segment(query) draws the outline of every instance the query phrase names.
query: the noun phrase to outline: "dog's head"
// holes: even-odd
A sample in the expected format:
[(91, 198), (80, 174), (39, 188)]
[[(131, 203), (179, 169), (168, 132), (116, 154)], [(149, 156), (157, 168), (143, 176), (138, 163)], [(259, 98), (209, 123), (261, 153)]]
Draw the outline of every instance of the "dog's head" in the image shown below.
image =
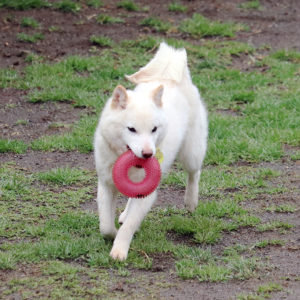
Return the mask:
[(162, 85), (150, 88), (146, 85), (139, 88), (133, 91), (127, 90), (119, 84), (115, 89), (109, 103), (109, 108), (105, 116), (103, 116), (102, 133), (106, 140), (117, 153), (119, 154), (128, 148), (132, 150), (137, 157), (144, 158), (148, 158), (155, 155), (156, 148), (165, 136), (167, 123), (163, 110), (163, 105), (162, 98), (164, 89)]

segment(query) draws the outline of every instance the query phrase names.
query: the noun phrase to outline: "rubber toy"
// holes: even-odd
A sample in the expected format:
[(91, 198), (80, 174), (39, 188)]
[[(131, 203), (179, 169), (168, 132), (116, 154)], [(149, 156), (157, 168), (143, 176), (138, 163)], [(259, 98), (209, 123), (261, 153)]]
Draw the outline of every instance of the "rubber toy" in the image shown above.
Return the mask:
[[(154, 157), (143, 159), (136, 156), (134, 154), (131, 150), (128, 150), (119, 157), (116, 161), (112, 170), (113, 180), (117, 188), (120, 192), (126, 196), (133, 198), (139, 198), (144, 197), (152, 193), (157, 187), (159, 183), (161, 178), (161, 174), (160, 165), (157, 159)], [(131, 167), (144, 168), (145, 172), (145, 178), (139, 182), (135, 182), (131, 181), (128, 175), (129, 170)]]

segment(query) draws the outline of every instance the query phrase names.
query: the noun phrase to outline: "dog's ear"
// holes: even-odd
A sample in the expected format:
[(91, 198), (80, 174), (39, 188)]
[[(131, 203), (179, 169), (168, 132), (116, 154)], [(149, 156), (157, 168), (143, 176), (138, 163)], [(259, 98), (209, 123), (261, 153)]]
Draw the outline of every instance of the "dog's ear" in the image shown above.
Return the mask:
[(162, 107), (162, 97), (164, 88), (163, 85), (160, 85), (160, 86), (156, 88), (153, 92), (153, 99), (155, 103), (158, 107)]
[(128, 96), (126, 90), (122, 85), (118, 85), (114, 90), (113, 92), (111, 106), (114, 109), (125, 109), (127, 105), (128, 100)]

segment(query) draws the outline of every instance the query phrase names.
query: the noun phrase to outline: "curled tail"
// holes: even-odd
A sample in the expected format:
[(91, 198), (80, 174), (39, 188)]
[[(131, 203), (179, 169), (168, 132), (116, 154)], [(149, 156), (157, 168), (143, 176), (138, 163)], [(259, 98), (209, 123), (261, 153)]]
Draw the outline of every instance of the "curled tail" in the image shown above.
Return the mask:
[(176, 82), (177, 84), (181, 82), (184, 77), (189, 77), (189, 72), (187, 66), (187, 55), (185, 49), (176, 49), (167, 45), (165, 42), (161, 43), (157, 52), (153, 59), (145, 66), (135, 73), (125, 77), (130, 81), (136, 84), (157, 80), (170, 80)]

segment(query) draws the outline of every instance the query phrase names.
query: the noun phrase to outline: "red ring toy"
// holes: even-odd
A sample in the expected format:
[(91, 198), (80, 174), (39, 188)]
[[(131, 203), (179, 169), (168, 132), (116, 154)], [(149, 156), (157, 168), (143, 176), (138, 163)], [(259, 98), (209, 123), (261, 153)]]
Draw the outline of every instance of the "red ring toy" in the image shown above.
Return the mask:
[[(159, 183), (161, 178), (161, 172), (159, 163), (155, 157), (152, 157), (147, 159), (143, 159), (136, 156), (134, 154), (131, 150), (128, 150), (119, 157), (116, 161), (113, 168), (112, 173), (113, 180), (117, 188), (120, 192), (126, 196), (133, 198), (139, 198), (144, 197), (150, 194), (155, 190)], [(144, 168), (145, 172), (145, 177), (142, 181), (138, 182), (134, 182), (130, 180), (128, 176), (128, 172), (131, 167)]]

